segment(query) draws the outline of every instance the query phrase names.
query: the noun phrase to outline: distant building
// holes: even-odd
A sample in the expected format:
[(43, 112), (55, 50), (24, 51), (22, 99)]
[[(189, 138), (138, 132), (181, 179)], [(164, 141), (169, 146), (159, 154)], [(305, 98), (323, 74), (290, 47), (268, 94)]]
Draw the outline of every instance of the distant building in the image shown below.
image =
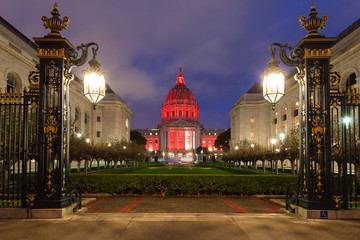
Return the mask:
[(165, 158), (178, 159), (193, 159), (197, 148), (200, 147), (208, 148), (209, 151), (215, 153), (223, 150), (214, 148), (214, 143), (218, 135), (227, 129), (203, 129), (203, 125), (199, 122), (199, 107), (192, 92), (185, 84), (180, 65), (179, 72), (175, 86), (169, 91), (162, 107), (162, 117), (157, 129), (138, 129), (147, 140), (146, 148), (148, 152), (160, 151)]
[[(70, 114), (72, 122), (74, 126), (74, 131), (80, 133), (94, 141), (106, 141), (110, 139), (119, 139), (130, 140), (130, 123), (132, 112), (123, 100), (117, 94), (113, 92), (109, 85), (107, 86), (106, 95), (94, 110), (93, 106), (83, 94), (83, 84), (82, 80), (75, 78), (70, 85)], [(24, 35), (4, 19), (0, 16), (0, 88), (4, 91), (17, 91), (29, 86), (28, 77), (29, 73), (36, 70), (35, 66), (39, 63), (38, 54), (38, 48), (36, 44)]]
[[(271, 139), (279, 140), (285, 136), (293, 129), (297, 129), (299, 124), (299, 91), (298, 84), (294, 79), (295, 70), (287, 75), (285, 82), (285, 94), (276, 104), (273, 111), (271, 104), (264, 99), (262, 95), (262, 83), (254, 83), (247, 93), (241, 96), (229, 113), (231, 124), (231, 140), (230, 147), (234, 149), (238, 145), (240, 141), (245, 139), (256, 142), (266, 146), (271, 146)], [(342, 87), (352, 88), (360, 86), (360, 19), (353, 24), (337, 36), (337, 40), (332, 48), (331, 52), (332, 56), (329, 62), (334, 66), (333, 71), (339, 72), (342, 78)]]

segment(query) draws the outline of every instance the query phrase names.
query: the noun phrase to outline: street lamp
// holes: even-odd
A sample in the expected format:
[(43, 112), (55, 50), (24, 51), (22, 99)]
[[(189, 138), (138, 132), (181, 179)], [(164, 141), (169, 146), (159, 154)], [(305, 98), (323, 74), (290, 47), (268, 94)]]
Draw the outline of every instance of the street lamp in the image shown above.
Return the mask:
[(343, 122), (346, 126), (348, 128), (350, 123), (352, 122), (352, 119), (349, 117), (344, 117), (343, 120)]
[(276, 60), (275, 56), (276, 48), (272, 48), (273, 44), (270, 47), (271, 55), (271, 59), (268, 63), (268, 69), (265, 70), (263, 76), (262, 74), (263, 82), (263, 97), (272, 104), (272, 107), (274, 110), (276, 102), (284, 95), (284, 78), (285, 72), (284, 70), (280, 70), (278, 66), (280, 62)]
[(81, 138), (82, 136), (83, 135), (79, 132), (77, 133), (76, 134), (77, 138)]
[(284, 140), (286, 136), (285, 133), (281, 133), (280, 132), (279, 137), (282, 142)]
[(96, 58), (98, 47), (99, 46), (95, 43), (92, 44), (96, 46), (96, 48), (92, 48), (93, 52), (93, 58), (88, 62), (90, 66), (85, 72), (84, 79), (84, 94), (93, 104), (95, 109), (96, 104), (102, 99), (105, 97), (105, 79), (104, 74), (100, 69), (100, 63)]
[(86, 141), (85, 139), (86, 143), (90, 143), (91, 142), (90, 138), (86, 138)]
[(286, 44), (274, 43), (270, 45), (271, 57), (269, 70), (264, 72), (264, 97), (274, 105), (279, 98), (284, 94), (281, 91), (283, 86), (280, 80), (273, 80), (274, 85), (279, 84), (271, 89), (280, 90), (272, 95), (273, 91), (267, 91), (271, 74), (279, 74), (278, 63), (275, 58), (275, 46), (280, 48), (279, 54), (281, 62), (290, 67), (295, 67), (298, 71), (295, 78), (299, 85), (299, 108), (301, 109), (299, 119), (299, 135), (300, 171), (299, 178), (296, 184), (300, 185), (300, 200), (298, 193), (294, 190), (290, 192), (290, 187), (294, 187), (295, 184), (290, 184), (287, 189), (287, 198), (286, 207), (292, 212), (296, 211), (290, 206), (290, 197), (293, 203), (297, 203), (302, 207), (306, 209), (335, 209), (332, 198), (331, 173), (331, 165), (330, 132), (330, 66), (331, 48), (337, 38), (327, 38), (318, 33), (318, 30), (324, 28), (328, 17), (318, 18), (314, 3), (313, 2), (308, 20), (304, 15), (299, 19), (302, 27), (308, 31), (308, 33), (305, 38), (301, 40), (294, 49)]

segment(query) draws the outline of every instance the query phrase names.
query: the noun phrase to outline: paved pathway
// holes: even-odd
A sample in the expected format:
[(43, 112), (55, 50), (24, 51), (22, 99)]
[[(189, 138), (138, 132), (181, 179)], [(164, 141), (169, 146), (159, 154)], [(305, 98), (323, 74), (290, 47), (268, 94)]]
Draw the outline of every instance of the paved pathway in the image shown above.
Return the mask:
[(106, 198), (98, 199), (97, 201), (86, 206), (88, 209), (88, 213), (279, 213), (281, 207), (272, 203), (265, 199), (249, 198), (238, 198), (216, 197), (116, 197), (112, 198)]
[(284, 239), (305, 240), (333, 240), (337, 239), (348, 240), (355, 240), (360, 238), (360, 221), (351, 220), (308, 220), (298, 219), (287, 214), (243, 214), (239, 213), (229, 214), (197, 214), (182, 214), (150, 213), (146, 214), (136, 213), (95, 213), (91, 214), (80, 214), (60, 220), (0, 220), (0, 240), (7, 240), (19, 239), (24, 240), (79, 240), (83, 239), (90, 240), (108, 239), (144, 240), (151, 239), (162, 240), (213, 240), (254, 239), (259, 240), (274, 239), (279, 240)]

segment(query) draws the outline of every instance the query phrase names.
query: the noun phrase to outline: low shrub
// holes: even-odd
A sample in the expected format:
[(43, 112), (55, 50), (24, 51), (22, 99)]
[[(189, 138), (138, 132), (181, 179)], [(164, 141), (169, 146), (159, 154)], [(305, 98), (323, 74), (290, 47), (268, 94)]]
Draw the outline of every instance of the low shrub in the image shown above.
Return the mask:
[(83, 193), (103, 193), (126, 194), (137, 194), (144, 195), (148, 194), (155, 195), (219, 195), (243, 195), (266, 194), (285, 194), (286, 188), (289, 183), (296, 181), (297, 176), (251, 175), (236, 176), (218, 175), (154, 175), (108, 174), (92, 174), (88, 175), (78, 174), (72, 174), (72, 180), (78, 182), (82, 185)]

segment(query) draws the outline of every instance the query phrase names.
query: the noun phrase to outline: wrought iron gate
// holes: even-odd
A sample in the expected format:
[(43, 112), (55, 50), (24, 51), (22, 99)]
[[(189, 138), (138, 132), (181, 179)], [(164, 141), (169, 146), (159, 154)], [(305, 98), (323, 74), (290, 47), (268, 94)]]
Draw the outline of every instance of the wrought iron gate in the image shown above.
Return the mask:
[(38, 159), (37, 158), (38, 139), (37, 134), (39, 132), (38, 125), (38, 102), (39, 94), (32, 84), (29, 91), (25, 88), (24, 90), (12, 91), (12, 88), (3, 92), (0, 88), (0, 110), (1, 114), (0, 123), (0, 198), (0, 207), (32, 207), (34, 204), (34, 200), (36, 192), (36, 180)]
[(332, 175), (333, 197), (335, 207), (344, 209), (351, 208), (357, 208), (359, 205), (359, 197), (360, 191), (359, 187), (360, 183), (360, 153), (359, 149), (360, 145), (360, 130), (359, 126), (360, 113), (359, 109), (360, 105), (360, 94), (359, 89), (347, 87), (341, 88), (341, 79), (339, 75), (334, 73), (331, 78), (331, 88), (330, 92), (331, 100), (331, 139)]

